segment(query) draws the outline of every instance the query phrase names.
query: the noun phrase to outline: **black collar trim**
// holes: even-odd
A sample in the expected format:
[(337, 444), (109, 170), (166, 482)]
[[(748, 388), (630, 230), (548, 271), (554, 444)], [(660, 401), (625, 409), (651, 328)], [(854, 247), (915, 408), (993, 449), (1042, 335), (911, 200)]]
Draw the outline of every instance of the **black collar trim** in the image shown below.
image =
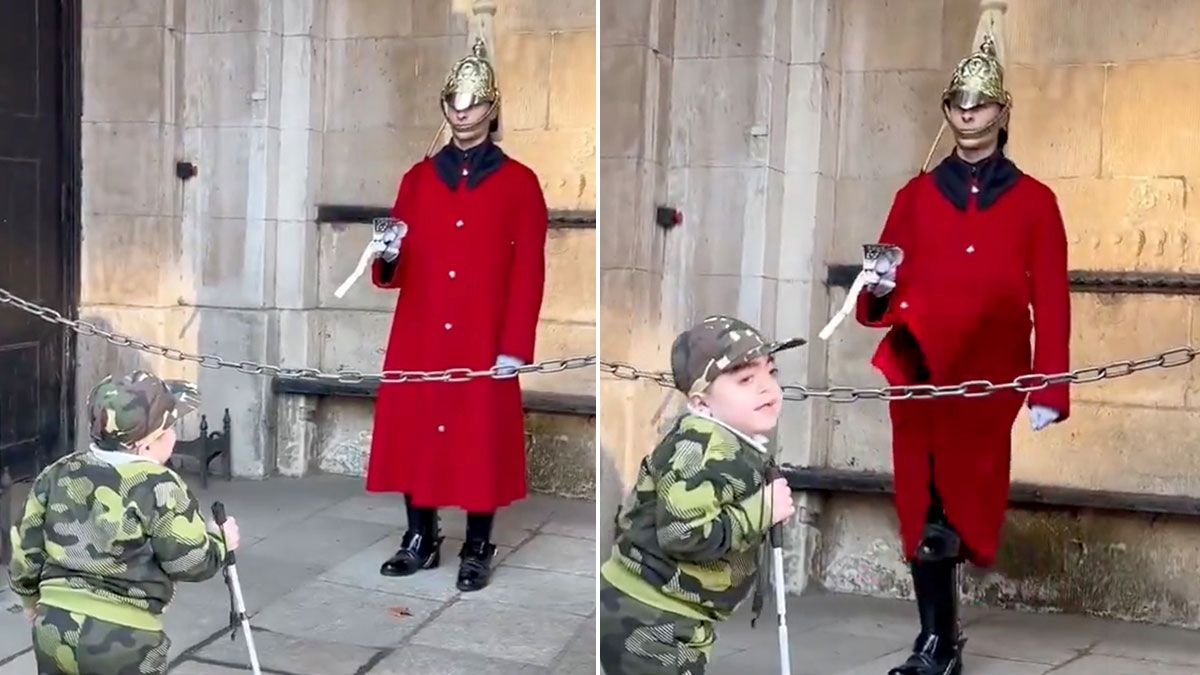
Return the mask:
[(1004, 194), (1015, 185), (1022, 174), (1015, 164), (998, 151), (993, 155), (974, 164), (966, 162), (954, 151), (933, 170), (933, 178), (940, 192), (958, 209), (966, 211), (973, 184), (978, 187), (977, 204), (980, 210), (989, 208)]
[(467, 170), (466, 179), (467, 187), (472, 189), (476, 187), (486, 178), (499, 169), (507, 157), (503, 151), (489, 139), (480, 145), (464, 151), (453, 143), (449, 143), (433, 156), (434, 166), (441, 180), (452, 190), (456, 190), (464, 177), (463, 170)]

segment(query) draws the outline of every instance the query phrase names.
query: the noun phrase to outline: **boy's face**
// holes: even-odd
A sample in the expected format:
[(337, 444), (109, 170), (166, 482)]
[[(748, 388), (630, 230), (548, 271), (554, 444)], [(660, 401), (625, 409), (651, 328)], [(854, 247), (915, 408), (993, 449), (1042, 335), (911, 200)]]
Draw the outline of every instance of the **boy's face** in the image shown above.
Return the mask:
[(173, 428), (168, 428), (153, 441), (138, 448), (138, 455), (156, 462), (165, 465), (172, 455), (177, 438), (176, 434)]
[(713, 416), (747, 435), (767, 435), (776, 427), (782, 406), (782, 391), (777, 379), (777, 372), (773, 360), (767, 357), (758, 357), (742, 366), (718, 376), (704, 393), (695, 395), (692, 402), (702, 408), (707, 408)]

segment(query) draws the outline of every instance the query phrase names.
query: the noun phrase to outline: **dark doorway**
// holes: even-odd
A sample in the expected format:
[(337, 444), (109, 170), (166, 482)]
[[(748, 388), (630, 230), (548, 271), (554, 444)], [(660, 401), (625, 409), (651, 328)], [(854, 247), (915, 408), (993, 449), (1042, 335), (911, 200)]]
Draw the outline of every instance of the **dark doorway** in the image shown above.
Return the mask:
[[(78, 291), (78, 162), (79, 156), (78, 71), (79, 36), (77, 0), (26, 0), (10, 4), (0, 25), (0, 286), (16, 295), (74, 317)], [(0, 493), (5, 479), (19, 481), (32, 477), (45, 464), (71, 448), (73, 433), (73, 337), (59, 327), (0, 303)]]

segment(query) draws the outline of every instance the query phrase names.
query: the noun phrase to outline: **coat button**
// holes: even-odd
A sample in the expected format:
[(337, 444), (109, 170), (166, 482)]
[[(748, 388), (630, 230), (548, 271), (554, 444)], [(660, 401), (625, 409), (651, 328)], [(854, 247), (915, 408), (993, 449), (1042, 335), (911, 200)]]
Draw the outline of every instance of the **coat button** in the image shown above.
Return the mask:
[(445, 330), (447, 330), (448, 331), (452, 329), (452, 324), (450, 323), (445, 323), (444, 326)]
[(901, 309), (907, 309), (908, 305), (907, 301), (902, 301), (899, 305)]
[(441, 425), (439, 425), (437, 429), (439, 433), (444, 433), (445, 431), (445, 427)]
[(456, 277), (456, 272), (453, 270), (452, 269), (449, 273), (449, 277), (452, 279)]
[(469, 171), (468, 170), (464, 168), (462, 171), (462, 176), (467, 176), (469, 175)]
[(458, 220), (456, 223), (456, 227), (458, 228), (462, 228), (464, 226), (464, 222), (462, 220)]
[(975, 252), (975, 248), (973, 245), (969, 245), (966, 250), (967, 253), (971, 253)]

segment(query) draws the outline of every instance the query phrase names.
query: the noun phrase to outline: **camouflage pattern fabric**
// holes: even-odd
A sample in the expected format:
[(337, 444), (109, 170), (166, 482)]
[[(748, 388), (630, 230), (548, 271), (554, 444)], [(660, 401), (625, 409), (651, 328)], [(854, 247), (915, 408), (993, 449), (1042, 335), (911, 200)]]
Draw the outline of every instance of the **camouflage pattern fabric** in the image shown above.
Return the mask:
[(164, 381), (146, 371), (137, 371), (118, 380), (109, 377), (96, 386), (89, 397), (90, 433), (92, 441), (103, 450), (132, 452), (135, 445), (150, 440), (173, 426), (178, 419), (199, 407), (200, 401), (199, 392), (193, 384), (180, 381)]
[(637, 480), (618, 517), (613, 555), (602, 568), (602, 576), (615, 587), (658, 609), (715, 621), (727, 618), (746, 597), (757, 575), (759, 552), (771, 525), (770, 504), (764, 482), (770, 457), (712, 419), (685, 414), (641, 464)]
[[(161, 624), (158, 617), (174, 597), (174, 582), (207, 580), (221, 569), (226, 551), (218, 536), (208, 532), (197, 500), (176, 473), (155, 462), (126, 454), (92, 450), (66, 456), (48, 467), (35, 479), (21, 518), (11, 535), (16, 547), (9, 571), (11, 587), (28, 608), (39, 602), (138, 628), (157, 630)], [(112, 456), (128, 460), (114, 462)]]
[(599, 657), (602, 668), (609, 675), (703, 675), (715, 641), (715, 633), (711, 623), (661, 611), (631, 598), (604, 581), (600, 581)]
[(33, 629), (33, 644), (39, 675), (155, 675), (167, 672), (170, 641), (162, 632), (136, 630), (52, 607), (40, 607)]
[(703, 392), (719, 375), (759, 356), (769, 356), (781, 351), (807, 344), (803, 338), (797, 338), (783, 342), (770, 343), (765, 340), (759, 331), (743, 321), (727, 316), (710, 316), (692, 328), (679, 335), (674, 342), (671, 351), (671, 369), (676, 388), (689, 395)]

